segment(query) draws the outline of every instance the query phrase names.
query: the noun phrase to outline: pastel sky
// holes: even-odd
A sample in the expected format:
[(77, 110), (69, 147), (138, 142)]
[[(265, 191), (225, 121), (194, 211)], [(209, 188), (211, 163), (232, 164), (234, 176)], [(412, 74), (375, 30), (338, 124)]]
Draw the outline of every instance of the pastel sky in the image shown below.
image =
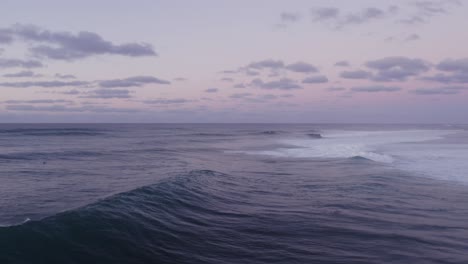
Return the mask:
[(468, 1), (458, 0), (389, 1), (363, 0), (243, 0), (229, 1), (209, 0), (189, 1), (125, 0), (75, 1), (53, 0), (2, 0), (0, 4), (0, 122), (252, 122), (389, 123), (468, 123)]

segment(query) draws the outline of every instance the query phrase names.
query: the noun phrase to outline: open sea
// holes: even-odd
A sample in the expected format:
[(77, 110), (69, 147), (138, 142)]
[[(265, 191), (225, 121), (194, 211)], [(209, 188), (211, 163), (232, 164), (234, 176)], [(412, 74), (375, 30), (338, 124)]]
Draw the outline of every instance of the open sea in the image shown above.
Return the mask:
[(288, 263), (468, 263), (468, 126), (456, 125), (345, 125), (305, 124), (0, 124), (0, 264), (137, 263)]

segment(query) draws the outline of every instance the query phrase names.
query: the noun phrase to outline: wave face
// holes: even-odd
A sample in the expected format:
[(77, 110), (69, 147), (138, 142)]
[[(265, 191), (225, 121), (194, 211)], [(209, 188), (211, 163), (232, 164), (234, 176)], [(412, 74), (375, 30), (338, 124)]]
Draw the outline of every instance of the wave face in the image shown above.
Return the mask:
[[(55, 136), (54, 129), (75, 129), (71, 127), (29, 125), (34, 129), (49, 129), (50, 135), (41, 137), (41, 142), (28, 132), (0, 133), (0, 145), (4, 159), (0, 159), (0, 263), (14, 264), (43, 263), (214, 263), (467, 263), (468, 233), (468, 189), (464, 181), (441, 181), (445, 176), (438, 175), (437, 164), (432, 174), (422, 173), (412, 168), (421, 166), (418, 156), (434, 155), (430, 162), (435, 164), (444, 157), (451, 157), (455, 169), (465, 156), (463, 147), (468, 137), (452, 127), (448, 131), (437, 127), (353, 127), (297, 125), (82, 125), (78, 127), (101, 135), (68, 137)], [(347, 155), (298, 155), (293, 151), (312, 153), (318, 144), (324, 152), (327, 145), (334, 145), (328, 153), (342, 151)], [(391, 163), (377, 162), (367, 152), (392, 157)], [(365, 145), (365, 151), (340, 149), (339, 144)], [(12, 125), (0, 125), (2, 131), (19, 129)], [(323, 138), (310, 138), (309, 133), (320, 133)], [(285, 148), (294, 155), (277, 154)], [(273, 136), (264, 131), (282, 131)], [(22, 130), (30, 129), (24, 124)]]

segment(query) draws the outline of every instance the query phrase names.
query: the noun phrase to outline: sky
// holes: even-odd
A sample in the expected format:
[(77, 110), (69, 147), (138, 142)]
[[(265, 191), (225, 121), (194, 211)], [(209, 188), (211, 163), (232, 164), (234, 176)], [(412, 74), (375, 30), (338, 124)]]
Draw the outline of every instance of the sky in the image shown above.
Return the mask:
[(215, 123), (219, 122), (248, 123), (253, 122), (290, 123), (468, 123), (468, 15), (468, 0), (379, 1), (375, 0), (247, 0), (226, 1), (136, 0), (65, 1), (61, 0), (2, 0), (0, 4), (0, 123), (31, 122), (110, 122)]

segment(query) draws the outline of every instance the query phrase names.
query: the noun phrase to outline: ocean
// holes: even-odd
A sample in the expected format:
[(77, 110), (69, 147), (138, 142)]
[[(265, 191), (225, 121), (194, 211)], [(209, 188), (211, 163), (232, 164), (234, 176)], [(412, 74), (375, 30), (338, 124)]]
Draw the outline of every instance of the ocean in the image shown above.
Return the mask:
[(348, 125), (326, 124), (0, 124), (0, 264), (55, 263), (277, 263), (468, 263), (468, 125)]

